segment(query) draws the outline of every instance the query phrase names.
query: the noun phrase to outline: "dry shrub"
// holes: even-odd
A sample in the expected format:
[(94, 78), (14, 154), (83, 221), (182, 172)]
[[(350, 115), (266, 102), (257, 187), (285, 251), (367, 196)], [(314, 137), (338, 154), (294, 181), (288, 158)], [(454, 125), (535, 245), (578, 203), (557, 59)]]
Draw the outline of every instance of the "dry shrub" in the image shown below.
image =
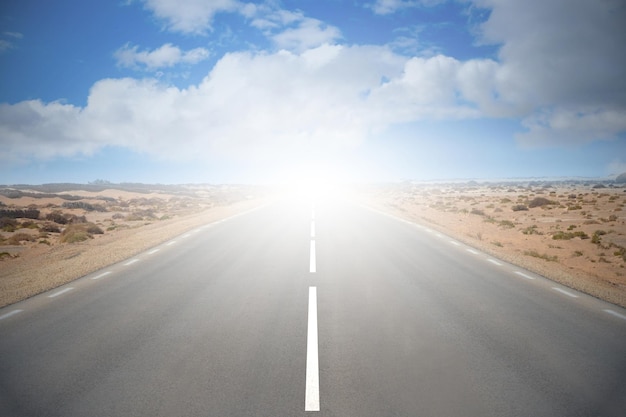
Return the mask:
[(41, 231), (51, 233), (60, 233), (61, 231), (59, 227), (56, 224), (52, 223), (46, 223), (41, 227)]
[(0, 230), (6, 231), (7, 232), (11, 232), (15, 231), (18, 225), (18, 224), (17, 220), (7, 217), (3, 217), (1, 218), (0, 219)]
[(79, 223), (77, 224), (72, 224), (65, 228), (61, 234), (60, 241), (62, 243), (74, 243), (84, 241), (93, 238), (93, 234), (102, 234), (104, 233), (101, 228), (96, 225), (92, 223)]
[(9, 237), (7, 241), (6, 240), (7, 244), (12, 245), (19, 245), (24, 241), (35, 241), (35, 237), (27, 233), (19, 232), (21, 233), (16, 233)]
[(542, 207), (544, 206), (557, 204), (557, 203), (546, 198), (542, 197), (537, 197), (535, 198), (529, 202), (528, 206), (531, 208), (538, 207)]

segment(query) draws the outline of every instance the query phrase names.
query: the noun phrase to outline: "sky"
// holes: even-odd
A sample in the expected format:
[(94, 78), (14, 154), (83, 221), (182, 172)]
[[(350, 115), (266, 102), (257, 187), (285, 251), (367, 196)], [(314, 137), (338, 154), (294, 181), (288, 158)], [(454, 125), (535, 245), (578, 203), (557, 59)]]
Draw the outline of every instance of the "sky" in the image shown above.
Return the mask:
[(235, 183), (262, 183), (311, 181), (380, 181), (519, 178), (524, 177), (611, 177), (626, 171), (626, 2), (620, 0), (270, 0), (249, 2), (236, 0), (7, 0), (0, 5), (0, 184), (36, 184), (56, 182)]

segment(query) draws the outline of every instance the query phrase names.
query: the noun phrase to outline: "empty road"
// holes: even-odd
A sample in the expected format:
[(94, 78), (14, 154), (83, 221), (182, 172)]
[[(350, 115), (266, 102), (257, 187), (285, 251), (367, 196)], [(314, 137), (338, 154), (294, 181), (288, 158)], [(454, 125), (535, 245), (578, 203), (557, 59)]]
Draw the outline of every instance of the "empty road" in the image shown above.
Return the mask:
[(284, 200), (238, 216), (199, 228), (141, 254), (52, 291), (0, 310), (0, 416), (317, 416), (623, 416), (626, 409), (626, 311), (486, 255), (437, 232), (343, 201)]

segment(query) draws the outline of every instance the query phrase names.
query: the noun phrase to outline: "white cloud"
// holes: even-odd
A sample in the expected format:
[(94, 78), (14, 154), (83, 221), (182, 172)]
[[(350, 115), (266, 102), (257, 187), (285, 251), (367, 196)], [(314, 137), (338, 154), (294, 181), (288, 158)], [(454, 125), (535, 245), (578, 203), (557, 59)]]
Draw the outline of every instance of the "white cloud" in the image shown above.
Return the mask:
[[(548, 2), (477, 0), (479, 6), (493, 8), (490, 17), (481, 27), (483, 41), (502, 43), (498, 59), (461, 60), (440, 54), (428, 57), (409, 57), (393, 52), (391, 47), (333, 45), (339, 30), (296, 12), (278, 10), (266, 4), (244, 6), (240, 10), (252, 24), (273, 39), (281, 50), (231, 53), (222, 57), (202, 82), (182, 90), (154, 80), (108, 79), (95, 83), (84, 108), (53, 102), (28, 101), (0, 107), (0, 134), (5, 161), (16, 155), (30, 155), (41, 158), (92, 152), (106, 145), (124, 146), (166, 158), (200, 158), (207, 155), (262, 161), (296, 161), (310, 154), (325, 154), (356, 147), (372, 133), (393, 124), (418, 120), (504, 117), (522, 121), (525, 131), (517, 137), (524, 146), (562, 146), (614, 139), (626, 130), (626, 68), (622, 45), (626, 43), (619, 24), (623, 19), (624, 9), (610, 9), (614, 3), (603, 0)], [(140, 51), (136, 46), (126, 45), (117, 54), (120, 64), (154, 69), (205, 59), (207, 52), (201, 49), (184, 52), (168, 43), (153, 51)], [(561, 15), (552, 10), (554, 3), (563, 7)]]
[(179, 48), (169, 43), (167, 43), (152, 51), (139, 51), (138, 46), (132, 46), (128, 44), (117, 50), (114, 55), (119, 66), (134, 68), (138, 68), (143, 65), (147, 70), (155, 70), (161, 68), (172, 67), (179, 64), (195, 64), (208, 58), (210, 54), (208, 50), (204, 48), (197, 48), (187, 51), (183, 51)]
[(341, 38), (341, 33), (339, 29), (331, 25), (328, 25), (317, 19), (306, 17), (300, 12), (294, 12), (281, 9), (274, 9), (268, 6), (256, 7), (253, 12), (249, 12), (249, 17), (254, 16), (250, 25), (259, 29), (269, 38), (273, 41), (278, 48), (293, 51), (302, 51), (320, 46), (327, 43), (332, 43)]
[(23, 34), (18, 32), (13, 32), (7, 31), (3, 33), (6, 36), (11, 37), (17, 39), (21, 39), (23, 38)]
[(441, 3), (447, 0), (378, 0), (374, 3), (368, 5), (375, 13), (381, 15), (385, 15), (394, 13), (403, 9), (411, 8), (421, 6), (433, 6)]
[(199, 34), (204, 34), (210, 28), (215, 14), (222, 12), (231, 12), (236, 11), (244, 6), (237, 0), (140, 0), (144, 3), (145, 8), (153, 12), (156, 17), (165, 21), (168, 29), (177, 32)]
[(608, 108), (567, 108), (559, 107), (536, 112), (524, 120), (523, 124), (528, 130), (517, 137), (523, 145), (530, 147), (578, 145), (599, 140), (615, 140), (618, 133), (626, 131), (626, 112)]
[(119, 145), (166, 158), (201, 158), (205, 155), (221, 155), (245, 160), (294, 161), (311, 154), (321, 154), (355, 146), (363, 140), (369, 131), (386, 122), (371, 112), (367, 92), (378, 87), (382, 78), (394, 78), (400, 73), (404, 59), (381, 47), (346, 47), (325, 45), (301, 54), (280, 51), (272, 54), (231, 53), (223, 57), (199, 85), (181, 89), (161, 84), (157, 80), (108, 79), (97, 82), (91, 89), (87, 104), (84, 108), (56, 103), (26, 102), (0, 107), (1, 137), (9, 143), (12, 153), (42, 157), (72, 153), (88, 153), (105, 145)]
[(626, 173), (626, 161), (619, 159), (615, 159), (609, 163), (606, 169), (606, 171), (607, 175), (611, 176), (615, 176), (615, 177), (623, 173)]
[(15, 40), (23, 39), (23, 34), (18, 32), (12, 32), (6, 31), (2, 33), (3, 37), (11, 39), (0, 39), (0, 53), (4, 52), (10, 49), (15, 49)]
[(333, 26), (327, 25), (317, 19), (307, 18), (303, 18), (295, 28), (288, 28), (272, 37), (277, 46), (284, 49), (302, 51), (316, 47), (326, 43), (331, 43), (341, 37), (340, 30)]
[(499, 99), (517, 109), (516, 115), (523, 118), (529, 132), (519, 136), (521, 142), (530, 146), (587, 142), (597, 139), (612, 137), (624, 127), (617, 119), (626, 120), (626, 56), (623, 52), (626, 36), (623, 24), (626, 20), (626, 9), (619, 0), (584, 0), (520, 1), (476, 0), (478, 6), (491, 9), (490, 18), (480, 26), (483, 42), (502, 45), (499, 52), (500, 64), (496, 73)]

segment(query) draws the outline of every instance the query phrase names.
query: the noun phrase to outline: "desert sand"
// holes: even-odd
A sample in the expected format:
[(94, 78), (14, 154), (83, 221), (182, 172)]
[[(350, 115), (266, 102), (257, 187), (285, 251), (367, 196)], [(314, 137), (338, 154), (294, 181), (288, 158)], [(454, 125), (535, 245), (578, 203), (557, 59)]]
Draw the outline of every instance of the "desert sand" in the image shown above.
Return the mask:
[[(551, 182), (536, 182), (428, 184), (408, 183), (361, 187), (355, 195), (368, 205), (428, 226), (499, 258), (601, 299), (626, 307), (626, 189), (623, 185), (573, 181)], [(0, 217), (0, 306), (4, 306), (56, 287), (134, 255), (195, 227), (259, 206), (269, 200), (268, 191), (243, 187), (187, 187), (141, 190), (111, 188), (96, 190), (54, 188), (54, 192), (38, 189), (0, 187), (0, 211), (36, 210), (36, 219)]]
[[(36, 190), (5, 188), (0, 190), (0, 299), (0, 308), (64, 284), (134, 255), (196, 227), (257, 207), (265, 202), (266, 195), (257, 189), (233, 187), (207, 187), (171, 189), (159, 189), (139, 192), (126, 189), (105, 189), (101, 191), (67, 190), (52, 193)], [(32, 218), (10, 218), (17, 214), (26, 214)], [(27, 213), (14, 213), (20, 210), (31, 210)]]
[(365, 194), (370, 205), (404, 218), (430, 227), (499, 258), (540, 274), (548, 278), (601, 299), (626, 307), (626, 213), (624, 209), (626, 201), (626, 189), (620, 184), (576, 181), (563, 181), (557, 182), (535, 181), (535, 182), (429, 184), (404, 183), (368, 188)]

